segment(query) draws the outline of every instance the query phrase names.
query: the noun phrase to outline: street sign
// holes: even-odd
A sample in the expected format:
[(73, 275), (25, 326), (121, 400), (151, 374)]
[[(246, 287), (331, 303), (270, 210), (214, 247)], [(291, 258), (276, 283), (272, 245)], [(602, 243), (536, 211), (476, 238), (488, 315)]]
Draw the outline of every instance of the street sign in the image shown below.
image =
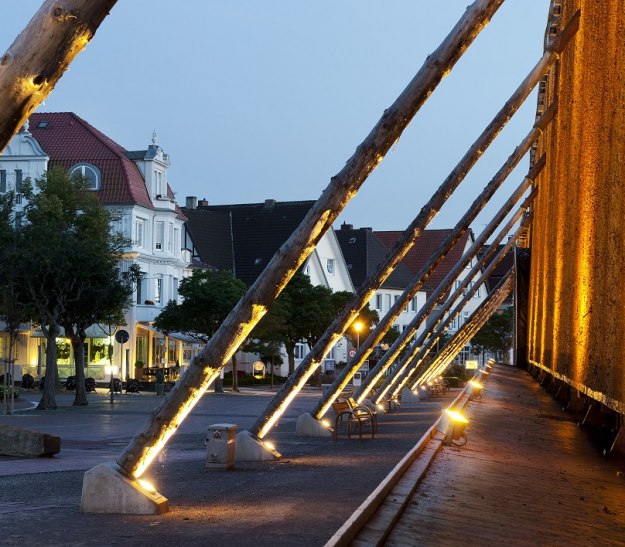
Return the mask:
[(474, 370), (478, 369), (478, 361), (476, 360), (469, 360), (465, 361), (465, 369), (468, 370)]
[(122, 330), (118, 330), (115, 334), (115, 338), (118, 343), (123, 344), (129, 341), (129, 334), (126, 330), (120, 329)]
[(331, 372), (335, 371), (335, 365), (336, 363), (334, 359), (325, 359), (324, 362), (324, 369), (325, 373)]
[(353, 358), (356, 354), (356, 349), (352, 348), (348, 351), (348, 354), (349, 358)]
[(361, 366), (359, 370), (362, 372), (369, 372), (369, 360), (365, 360)]

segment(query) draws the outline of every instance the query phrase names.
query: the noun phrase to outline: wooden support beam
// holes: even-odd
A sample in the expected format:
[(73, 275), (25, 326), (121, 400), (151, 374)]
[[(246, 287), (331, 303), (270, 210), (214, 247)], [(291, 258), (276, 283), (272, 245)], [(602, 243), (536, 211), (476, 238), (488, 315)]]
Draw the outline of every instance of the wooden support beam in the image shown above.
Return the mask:
[[(154, 410), (150, 419), (143, 431), (136, 435), (117, 461), (124, 473), (137, 477), (141, 475), (167, 442), (232, 355), (246, 338), (294, 274), (301, 266), (322, 237), (401, 134), (418, 110), (500, 6), (504, 0), (476, 0), (434, 53), (430, 55), (420, 70), (392, 106), (387, 109), (380, 120), (339, 173), (335, 176), (293, 234), (277, 252), (264, 271), (228, 316), (202, 351), (195, 358), (161, 405)], [(255, 426), (255, 431), (271, 427), (271, 420), (278, 419), (297, 391), (289, 391), (284, 398), (273, 403), (271, 413), (265, 413), (261, 423)], [(304, 374), (290, 383), (290, 389), (302, 387), (308, 377)]]
[[(0, 60), (0, 144), (1, 153), (16, 132), (20, 129), (31, 113), (49, 94), (74, 58), (87, 44), (93, 37), (97, 29), (117, 0), (46, 0)], [(3, 28), (5, 34), (8, 28)]]

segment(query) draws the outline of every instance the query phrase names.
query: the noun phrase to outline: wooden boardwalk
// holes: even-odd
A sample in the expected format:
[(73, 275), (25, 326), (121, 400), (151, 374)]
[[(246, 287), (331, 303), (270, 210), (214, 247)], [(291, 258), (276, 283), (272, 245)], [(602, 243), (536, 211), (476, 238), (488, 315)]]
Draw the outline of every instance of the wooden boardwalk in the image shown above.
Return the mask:
[[(625, 479), (621, 473), (622, 463), (603, 458), (598, 448), (589, 441), (587, 435), (528, 374), (513, 368), (500, 366), (493, 369), (481, 400), (469, 402), (465, 412), (472, 422), (467, 429), (468, 442), (464, 447), (443, 446), (383, 544), (391, 546), (434, 545), (625, 545)], [(352, 545), (376, 545), (378, 535), (369, 527), (364, 527)]]

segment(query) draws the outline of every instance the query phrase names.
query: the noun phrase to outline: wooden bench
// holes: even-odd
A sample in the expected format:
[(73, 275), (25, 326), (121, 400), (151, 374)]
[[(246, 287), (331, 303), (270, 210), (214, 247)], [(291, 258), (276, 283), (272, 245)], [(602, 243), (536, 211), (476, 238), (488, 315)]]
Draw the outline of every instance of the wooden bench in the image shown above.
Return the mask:
[(372, 439), (374, 438), (375, 430), (374, 420), (372, 412), (366, 407), (359, 406), (353, 407), (345, 400), (337, 400), (332, 405), (336, 416), (335, 421), (335, 425), (332, 438), (336, 441), (338, 437), (338, 430), (342, 424), (346, 424), (348, 436), (351, 440), (352, 428), (353, 425), (358, 427), (359, 439), (362, 440), (363, 426), (369, 425)]

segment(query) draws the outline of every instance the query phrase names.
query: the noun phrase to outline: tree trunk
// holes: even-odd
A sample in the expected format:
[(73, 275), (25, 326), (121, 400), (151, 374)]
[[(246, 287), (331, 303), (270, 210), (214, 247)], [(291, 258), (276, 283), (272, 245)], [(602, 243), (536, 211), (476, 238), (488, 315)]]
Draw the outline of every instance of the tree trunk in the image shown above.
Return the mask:
[(31, 113), (49, 94), (76, 55), (81, 51), (92, 38), (100, 24), (118, 0), (47, 0), (37, 12), (0, 60), (0, 103), (3, 107), (0, 111), (0, 152), (4, 149), (12, 137), (22, 126)]
[(287, 354), (288, 364), (288, 376), (292, 375), (295, 369), (295, 345), (289, 344), (285, 344), (285, 350)]
[(39, 410), (53, 410), (57, 409), (56, 396), (56, 379), (58, 375), (57, 362), (57, 352), (56, 339), (60, 332), (60, 326), (56, 323), (50, 323), (44, 331), (47, 343), (46, 352), (46, 367), (44, 388), (41, 400), (37, 407)]
[[(71, 340), (74, 356), (76, 381), (75, 398), (73, 404), (75, 406), (84, 406), (88, 405), (85, 382), (85, 374), (84, 343), (86, 336), (82, 333), (78, 332), (71, 335)], [(69, 332), (66, 326), (66, 333)]]
[(238, 392), (239, 392), (238, 381), (238, 373), (236, 353), (234, 354), (233, 354), (231, 359), (232, 367), (233, 380), (232, 381), (232, 387), (233, 391)]

